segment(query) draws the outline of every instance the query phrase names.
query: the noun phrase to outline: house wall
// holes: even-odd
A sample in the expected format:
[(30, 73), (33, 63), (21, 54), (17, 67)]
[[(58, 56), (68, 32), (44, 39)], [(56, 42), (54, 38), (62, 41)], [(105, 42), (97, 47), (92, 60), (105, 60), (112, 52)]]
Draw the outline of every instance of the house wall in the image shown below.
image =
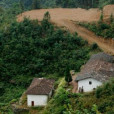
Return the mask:
[[(84, 92), (88, 92), (93, 90), (94, 88), (98, 88), (96, 87), (102, 85), (102, 82), (96, 80), (92, 78), (87, 78), (89, 79), (86, 79), (78, 81), (78, 91), (80, 87), (82, 88), (83, 87)], [(89, 83), (91, 80), (92, 84), (90, 85)]]
[(48, 97), (48, 95), (27, 95), (27, 102), (28, 106), (32, 106), (32, 101), (34, 101), (34, 106), (43, 106), (47, 105)]

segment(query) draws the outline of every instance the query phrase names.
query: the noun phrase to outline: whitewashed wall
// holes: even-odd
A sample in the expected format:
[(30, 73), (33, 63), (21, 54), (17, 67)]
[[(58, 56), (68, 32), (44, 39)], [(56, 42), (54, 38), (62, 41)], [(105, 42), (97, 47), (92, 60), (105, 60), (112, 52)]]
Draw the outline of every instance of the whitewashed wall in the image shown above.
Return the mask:
[(30, 102), (34, 101), (34, 106), (43, 106), (47, 105), (48, 99), (48, 95), (27, 95), (27, 102), (28, 106), (32, 106), (32, 103)]
[[(96, 80), (91, 78), (89, 78), (82, 80), (78, 81), (78, 91), (79, 89), (79, 88), (83, 86), (84, 92), (88, 92), (93, 90), (94, 88), (98, 88), (96, 87), (102, 85), (102, 82)], [(92, 83), (90, 86), (89, 81), (93, 82)]]

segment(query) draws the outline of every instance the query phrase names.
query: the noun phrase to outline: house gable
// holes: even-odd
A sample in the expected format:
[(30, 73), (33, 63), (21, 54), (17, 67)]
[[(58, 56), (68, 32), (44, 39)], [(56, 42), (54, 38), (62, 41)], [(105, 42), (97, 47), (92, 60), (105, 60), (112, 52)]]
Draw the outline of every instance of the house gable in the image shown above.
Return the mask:
[(97, 87), (102, 85), (102, 82), (99, 81), (95, 79), (91, 78), (88, 78), (78, 81), (78, 90), (83, 89), (83, 92), (88, 92), (93, 90), (97, 88)]

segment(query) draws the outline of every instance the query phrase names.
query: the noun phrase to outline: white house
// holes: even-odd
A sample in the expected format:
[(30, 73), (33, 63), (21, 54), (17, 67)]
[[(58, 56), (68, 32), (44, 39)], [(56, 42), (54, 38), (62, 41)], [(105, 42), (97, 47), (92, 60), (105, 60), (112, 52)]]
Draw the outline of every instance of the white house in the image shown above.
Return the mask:
[(81, 91), (87, 92), (91, 91), (98, 87), (99, 86), (103, 85), (101, 84), (103, 83), (92, 78), (88, 78), (83, 80), (78, 81), (78, 89), (80, 92), (82, 88), (83, 90)]
[(54, 88), (54, 80), (50, 79), (38, 78), (34, 78), (31, 84), (27, 90), (26, 92), (27, 96), (27, 104), (30, 108), (31, 106), (35, 107), (39, 106), (43, 106), (47, 105), (48, 99), (52, 96), (52, 92)]
[(97, 87), (103, 85), (101, 84), (107, 81), (112, 77), (114, 77), (114, 57), (106, 54), (107, 53), (99, 53), (94, 55), (93, 55), (90, 59), (84, 66), (80, 73), (78, 75), (76, 79), (76, 80), (78, 83), (78, 92), (88, 92), (93, 90), (97, 88)]

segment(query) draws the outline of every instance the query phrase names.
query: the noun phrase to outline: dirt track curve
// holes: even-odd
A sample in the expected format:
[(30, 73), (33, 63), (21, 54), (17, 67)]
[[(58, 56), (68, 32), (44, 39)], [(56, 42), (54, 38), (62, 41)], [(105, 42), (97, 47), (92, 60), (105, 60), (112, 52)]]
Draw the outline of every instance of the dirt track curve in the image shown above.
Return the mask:
[[(57, 25), (58, 26), (63, 26), (69, 30), (71, 32), (77, 32), (79, 36), (81, 36), (83, 39), (88, 40), (88, 41), (91, 45), (93, 42), (97, 43), (102, 50), (107, 53), (114, 55), (114, 41), (109, 40), (105, 40), (101, 37), (96, 36), (95, 34), (80, 26), (75, 23), (74, 21), (78, 21), (83, 22), (81, 21), (89, 22), (98, 21), (100, 17), (101, 13), (102, 12), (98, 9), (97, 8), (88, 10), (83, 9), (79, 8), (70, 9), (64, 8), (66, 9), (60, 8), (56, 8), (54, 9), (48, 9), (34, 10), (25, 12), (17, 16), (17, 19), (19, 22), (23, 20), (24, 17), (29, 17), (31, 19), (35, 19), (42, 20), (45, 13), (45, 12), (49, 11), (51, 16), (51, 21)], [(114, 15), (114, 5), (108, 5), (103, 8), (104, 19), (107, 20), (110, 16), (112, 14)]]
[(101, 37), (96, 36), (93, 32), (90, 31), (85, 28), (78, 25), (73, 22), (68, 20), (64, 20), (63, 23), (61, 20), (61, 23), (57, 23), (57, 25), (61, 26), (65, 26), (69, 31), (73, 33), (75, 32), (79, 33), (77, 34), (83, 38), (83, 39), (88, 40), (88, 41), (90, 44), (94, 43), (94, 42), (98, 44), (99, 46), (103, 51), (112, 55), (114, 55), (114, 42), (111, 40), (105, 40)]

